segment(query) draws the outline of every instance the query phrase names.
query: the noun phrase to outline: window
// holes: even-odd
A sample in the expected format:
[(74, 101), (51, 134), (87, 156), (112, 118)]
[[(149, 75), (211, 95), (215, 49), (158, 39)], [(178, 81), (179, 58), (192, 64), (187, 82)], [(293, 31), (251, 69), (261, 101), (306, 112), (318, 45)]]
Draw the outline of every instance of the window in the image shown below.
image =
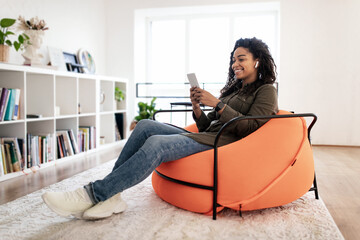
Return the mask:
[[(276, 62), (278, 62), (279, 28), (279, 3), (253, 3), (247, 4), (194, 7), (186, 7), (142, 10), (138, 10), (135, 14), (135, 83), (155, 83), (151, 85), (142, 85), (149, 96), (169, 96), (169, 92), (174, 92), (174, 96), (187, 96), (189, 85), (178, 86), (187, 82), (185, 73), (195, 72), (200, 83), (208, 83), (209, 89), (215, 96), (219, 96), (219, 92), (226, 82), (231, 53), (236, 40), (240, 38), (257, 37), (267, 43)], [(175, 101), (189, 101), (189, 98), (179, 99), (157, 99), (158, 107), (170, 109), (169, 103)], [(169, 91), (164, 91), (164, 83), (168, 83)], [(172, 86), (177, 89), (170, 89)], [(155, 87), (157, 83), (159, 87)]]

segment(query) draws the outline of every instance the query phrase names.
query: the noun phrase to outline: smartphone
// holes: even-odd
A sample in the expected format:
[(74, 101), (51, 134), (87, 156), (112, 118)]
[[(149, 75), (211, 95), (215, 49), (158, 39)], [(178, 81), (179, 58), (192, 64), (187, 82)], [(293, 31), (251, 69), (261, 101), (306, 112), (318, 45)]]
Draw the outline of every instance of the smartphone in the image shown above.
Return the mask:
[(191, 87), (200, 87), (196, 77), (195, 73), (188, 73), (187, 76), (189, 82)]

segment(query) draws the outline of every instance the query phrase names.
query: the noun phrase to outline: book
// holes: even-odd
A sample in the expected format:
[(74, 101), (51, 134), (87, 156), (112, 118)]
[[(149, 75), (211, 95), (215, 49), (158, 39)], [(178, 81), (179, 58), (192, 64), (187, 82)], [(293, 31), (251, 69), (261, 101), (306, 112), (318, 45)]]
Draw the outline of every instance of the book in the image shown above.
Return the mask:
[(28, 133), (27, 136), (27, 156), (26, 160), (27, 168), (31, 168), (32, 166), (31, 151), (31, 142), (32, 134)]
[(7, 174), (8, 173), (7, 170), (6, 156), (5, 152), (5, 148), (4, 144), (0, 144), (0, 146), (2, 154), (2, 162), (4, 174)]
[(21, 154), (20, 147), (18, 143), (18, 140), (15, 136), (14, 138), (4, 137), (5, 138), (1, 138), (2, 143), (6, 143), (13, 144), (13, 150), (16, 155), (16, 158), (19, 163), (19, 167), (21, 168), (22, 155)]
[(9, 98), (6, 108), (4, 119), (6, 121), (8, 121), (12, 120), (12, 117), (14, 109), (15, 99), (16, 91), (13, 89), (9, 89)]
[(57, 130), (57, 134), (62, 136), (64, 140), (64, 144), (66, 151), (66, 153), (70, 156), (74, 155), (74, 152), (72, 144), (67, 130)]
[(38, 138), (38, 136), (31, 136), (31, 166), (33, 167), (39, 165), (40, 165), (39, 156)]
[(83, 148), (82, 146), (83, 151), (88, 151), (90, 148), (90, 131), (89, 127), (81, 126), (80, 125), (79, 130), (81, 130), (83, 134)]
[(14, 142), (8, 142), (9, 146), (11, 161), (13, 172), (17, 172), (20, 171), (20, 166), (18, 156), (16, 151)]
[(19, 118), (20, 108), (19, 110), (20, 96), (21, 90), (19, 89), (12, 89), (15, 91), (15, 95), (14, 108), (13, 115), (12, 119), (14, 120), (18, 120)]
[(0, 142), (0, 177), (4, 175), (5, 174), (4, 171), (3, 161), (2, 150), (2, 145)]
[(13, 167), (11, 161), (10, 148), (9, 144), (4, 144), (5, 150), (5, 156), (7, 171), (7, 173), (12, 173), (13, 171)]
[(73, 150), (75, 154), (78, 154), (79, 153), (79, 149), (72, 129), (68, 130), (68, 132), (70, 139)]
[(64, 157), (61, 144), (60, 140), (60, 136), (58, 136), (56, 137), (57, 141), (57, 147), (58, 159), (62, 158)]
[(21, 138), (17, 138), (18, 144), (20, 150), (21, 158), (20, 165), (22, 170), (24, 170), (26, 168), (26, 164), (25, 149), (25, 140)]
[(9, 92), (10, 91), (6, 88), (2, 88), (2, 90), (0, 100), (0, 121), (3, 121), (5, 114), (8, 98)]
[(61, 148), (63, 152), (63, 156), (66, 157), (68, 156), (68, 152), (66, 151), (65, 142), (64, 144), (64, 139), (63, 135), (60, 134), (59, 136), (60, 140)]

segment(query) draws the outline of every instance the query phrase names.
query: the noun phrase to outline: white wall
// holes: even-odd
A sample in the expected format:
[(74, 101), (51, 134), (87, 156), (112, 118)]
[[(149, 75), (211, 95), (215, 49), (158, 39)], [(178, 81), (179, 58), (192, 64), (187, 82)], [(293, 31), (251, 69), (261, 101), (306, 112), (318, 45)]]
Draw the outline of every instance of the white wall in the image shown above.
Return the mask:
[[(280, 81), (279, 98), (280, 108), (300, 112), (314, 112), (319, 118), (312, 135), (312, 141), (316, 144), (345, 145), (360, 145), (360, 118), (359, 75), (356, 70), (359, 65), (358, 57), (360, 53), (360, 30), (356, 25), (360, 20), (360, 1), (356, 0), (341, 1), (337, 0), (280, 0), (281, 6), (280, 64), (281, 72), (279, 72)], [(109, 34), (107, 54), (108, 63), (107, 74), (121, 76), (129, 78), (130, 82), (134, 81), (134, 54), (134, 10), (137, 9), (200, 5), (207, 5), (248, 2), (255, 1), (237, 0), (151, 0), (138, 0), (128, 1), (106, 0), (107, 17), (109, 26)]]
[[(95, 60), (96, 69), (96, 73), (102, 74), (106, 74), (106, 52), (107, 46), (105, 45), (106, 39), (106, 28), (105, 5), (102, 1), (94, 0), (54, 0), (50, 1), (42, 0), (0, 0), (0, 18), (17, 18), (20, 14), (28, 20), (33, 17), (37, 16), (41, 19), (45, 20), (49, 29), (45, 31), (45, 35), (43, 41), (43, 45), (40, 51), (44, 56), (43, 63), (46, 64), (49, 60), (47, 53), (47, 46), (59, 48), (66, 52), (75, 53), (81, 48), (88, 50)], [(10, 54), (10, 63), (18, 64), (22, 64), (24, 60), (20, 52), (16, 52), (12, 47)]]

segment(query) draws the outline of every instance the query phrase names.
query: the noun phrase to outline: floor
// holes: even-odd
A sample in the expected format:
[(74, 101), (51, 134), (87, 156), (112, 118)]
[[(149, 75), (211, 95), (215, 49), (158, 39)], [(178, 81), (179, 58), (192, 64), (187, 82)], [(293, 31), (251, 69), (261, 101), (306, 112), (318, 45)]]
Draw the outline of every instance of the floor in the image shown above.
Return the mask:
[[(350, 147), (342, 147), (314, 146), (315, 165), (320, 197), (322, 198), (346, 240), (352, 240), (359, 239), (360, 233), (360, 184), (360, 148)], [(117, 157), (123, 146), (123, 143), (114, 147), (99, 151), (93, 154), (62, 163), (51, 166), (36, 172), (36, 173), (7, 180), (0, 183), (0, 204), (15, 200), (20, 197), (67, 178)]]

